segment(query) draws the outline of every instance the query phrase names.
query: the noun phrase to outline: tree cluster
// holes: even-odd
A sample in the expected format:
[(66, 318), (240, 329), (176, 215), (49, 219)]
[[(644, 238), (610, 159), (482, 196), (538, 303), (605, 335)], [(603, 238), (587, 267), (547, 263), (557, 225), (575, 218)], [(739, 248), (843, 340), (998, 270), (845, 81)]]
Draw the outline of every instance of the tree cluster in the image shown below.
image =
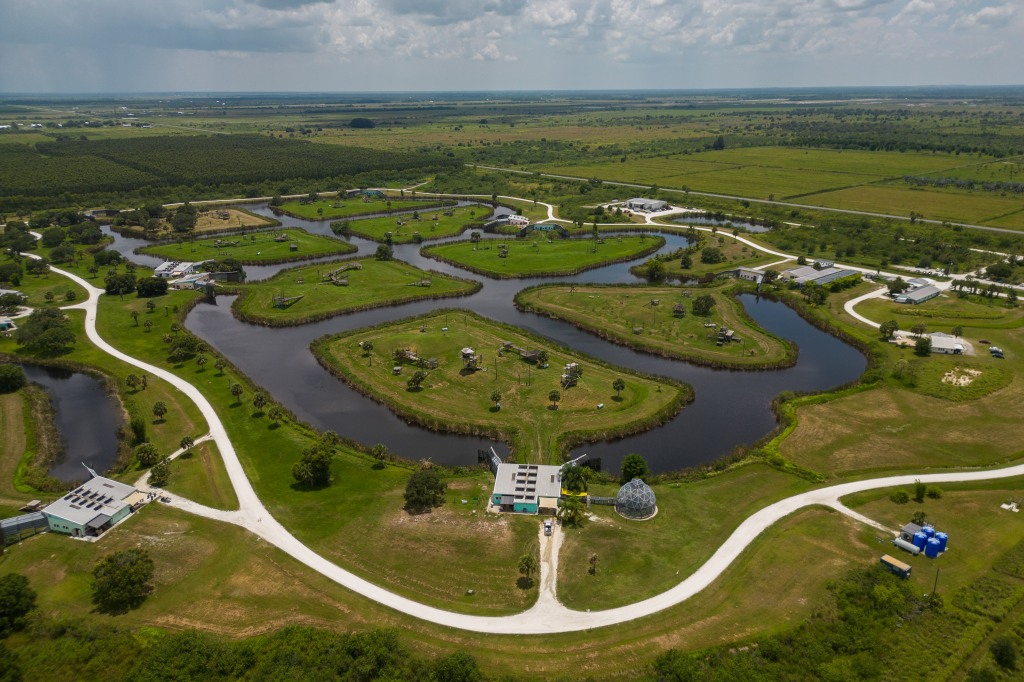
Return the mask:
[(14, 337), (18, 344), (30, 351), (38, 352), (43, 355), (55, 355), (65, 352), (69, 346), (75, 343), (75, 336), (69, 327), (69, 323), (63, 312), (55, 308), (37, 308), (27, 318), (23, 318), (19, 327), (14, 331)]
[(423, 513), (443, 504), (447, 485), (442, 479), (438, 471), (432, 468), (416, 470), (407, 481), (404, 497), (406, 510), (411, 513)]

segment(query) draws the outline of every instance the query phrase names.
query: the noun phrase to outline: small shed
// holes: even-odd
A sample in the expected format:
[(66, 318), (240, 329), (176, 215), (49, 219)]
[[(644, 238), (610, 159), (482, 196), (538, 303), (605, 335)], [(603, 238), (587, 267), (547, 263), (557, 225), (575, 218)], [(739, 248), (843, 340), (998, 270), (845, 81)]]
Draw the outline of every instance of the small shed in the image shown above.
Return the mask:
[(880, 564), (895, 575), (903, 578), (907, 578), (910, 576), (912, 568), (911, 566), (887, 554), (880, 557)]

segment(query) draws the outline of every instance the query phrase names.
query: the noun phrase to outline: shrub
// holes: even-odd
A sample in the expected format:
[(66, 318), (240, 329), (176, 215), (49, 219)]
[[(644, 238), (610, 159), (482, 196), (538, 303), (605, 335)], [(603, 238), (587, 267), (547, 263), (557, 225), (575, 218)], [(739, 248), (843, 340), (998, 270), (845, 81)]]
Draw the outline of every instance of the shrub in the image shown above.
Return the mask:
[(627, 454), (623, 461), (621, 469), (621, 478), (624, 483), (630, 481), (634, 478), (642, 478), (646, 476), (648, 472), (648, 466), (643, 457), (637, 454)]
[(432, 468), (416, 470), (408, 479), (404, 496), (406, 502), (405, 509), (411, 513), (420, 513), (428, 511), (432, 508), (442, 505), (447, 484), (442, 481), (438, 472)]
[(905, 490), (900, 490), (893, 493), (890, 497), (891, 501), (897, 504), (905, 504), (909, 502), (911, 498), (909, 493)]
[(926, 492), (926, 496), (931, 499), (939, 499), (942, 497), (943, 493), (942, 489), (937, 486), (927, 486)]
[(121, 612), (139, 606), (153, 589), (149, 582), (152, 578), (154, 567), (153, 562), (146, 551), (138, 548), (113, 553), (100, 561), (92, 571), (92, 602), (102, 611), (110, 613)]
[(23, 387), (28, 382), (23, 370), (20, 365), (6, 364), (0, 364), (0, 394), (7, 393), (12, 393)]

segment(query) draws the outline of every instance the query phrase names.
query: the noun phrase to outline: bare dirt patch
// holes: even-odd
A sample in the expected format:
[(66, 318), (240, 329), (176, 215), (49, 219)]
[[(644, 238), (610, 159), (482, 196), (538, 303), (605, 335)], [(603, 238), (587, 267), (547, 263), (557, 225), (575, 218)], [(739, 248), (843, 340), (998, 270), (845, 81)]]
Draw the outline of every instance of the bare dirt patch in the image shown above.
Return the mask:
[(955, 367), (943, 375), (941, 382), (960, 387), (968, 386), (983, 373), (979, 370), (966, 368)]

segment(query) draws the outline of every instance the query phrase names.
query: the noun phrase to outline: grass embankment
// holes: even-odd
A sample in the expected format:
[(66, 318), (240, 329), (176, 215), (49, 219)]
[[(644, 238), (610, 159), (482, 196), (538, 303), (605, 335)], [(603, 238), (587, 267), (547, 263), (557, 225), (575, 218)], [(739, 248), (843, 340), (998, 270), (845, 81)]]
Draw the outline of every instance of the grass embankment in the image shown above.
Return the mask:
[[(265, 281), (233, 287), (242, 293), (231, 307), (236, 317), (249, 323), (270, 326), (285, 326), (303, 324), (350, 312), (383, 306), (396, 305), (420, 299), (435, 299), (469, 295), (481, 289), (480, 283), (420, 269), (400, 261), (379, 261), (373, 257), (331, 262), (288, 269)], [(348, 282), (345, 286), (333, 284), (326, 276), (343, 268), (349, 268), (336, 275)], [(297, 297), (302, 299), (284, 302), (284, 307), (275, 307), (275, 299), (290, 299)], [(419, 285), (429, 280), (430, 286)]]
[[(992, 317), (1001, 308), (971, 301), (939, 298), (911, 308), (869, 299), (872, 315), (882, 312), (877, 321), (895, 318), (914, 323), (926, 319), (929, 329), (949, 332), (957, 325), (976, 351), (976, 356), (932, 355), (920, 358), (913, 350), (882, 341), (878, 333), (846, 314), (842, 303), (876, 287), (867, 283), (831, 297), (827, 306), (805, 307), (803, 312), (860, 340), (876, 358), (872, 385), (866, 390), (845, 393), (833, 400), (801, 399), (806, 404), (796, 410), (796, 425), (778, 444), (778, 452), (788, 459), (816, 471), (839, 476), (859, 476), (885, 470), (991, 465), (1015, 457), (1024, 438), (1024, 424), (1010, 416), (1024, 408), (1024, 378), (1020, 371), (1024, 350), (1024, 341), (1020, 337), (1021, 312), (1005, 307), (1001, 317)], [(1005, 348), (1005, 361), (990, 357), (981, 338)], [(960, 376), (962, 385), (952, 382)]]
[[(543, 285), (519, 291), (515, 298), (516, 307), (524, 311), (540, 313), (566, 321), (612, 342), (639, 350), (704, 365), (752, 369), (790, 366), (795, 363), (797, 352), (793, 344), (769, 333), (757, 326), (730, 292), (728, 284), (712, 289), (681, 290), (677, 287), (612, 285)], [(712, 296), (716, 303), (711, 314), (704, 316), (692, 314), (693, 299), (704, 294)], [(735, 331), (740, 340), (716, 346), (719, 326), (725, 326)], [(684, 307), (685, 315), (680, 317), (673, 311), (676, 304)]]
[[(327, 369), (367, 395), (388, 405), (394, 411), (428, 428), (460, 433), (483, 434), (511, 442), (516, 456), (522, 461), (556, 462), (560, 454), (575, 444), (612, 438), (647, 430), (674, 416), (691, 396), (690, 389), (674, 382), (642, 376), (589, 358), (511, 326), (492, 322), (467, 311), (453, 310), (436, 312), (371, 328), (320, 338), (312, 344), (313, 353)], [(394, 360), (393, 352), (407, 348), (424, 360), (437, 359), (438, 367), (429, 371), (420, 388), (408, 388), (407, 381), (418, 370), (415, 364)], [(505, 341), (525, 350), (544, 350), (548, 355), (549, 368), (540, 368), (512, 351), (499, 352)], [(560, 384), (561, 366), (575, 361), (585, 368), (577, 386), (564, 389)], [(478, 372), (464, 369), (460, 352), (466, 346), (483, 355)], [(626, 386), (619, 396), (611, 385), (616, 378), (624, 378)], [(548, 397), (551, 390), (559, 390), (561, 397), (556, 409)], [(501, 408), (497, 409), (490, 397), (495, 390), (500, 394)], [(359, 343), (373, 342), (373, 353), (367, 354)], [(393, 366), (404, 365), (400, 376), (393, 375)]]
[(417, 234), (422, 240), (439, 239), (459, 235), (471, 224), (482, 224), (490, 212), (489, 207), (471, 206), (426, 210), (413, 214), (376, 218), (367, 218), (349, 221), (348, 229), (352, 234), (384, 243), (387, 233), (392, 233), (392, 242), (398, 244), (415, 242)]
[(207, 441), (193, 447), (191, 451), (178, 456), (171, 464), (171, 472), (170, 483), (165, 487), (170, 491), (207, 506), (220, 509), (234, 510), (238, 508), (238, 501), (223, 463), (213, 442)]
[[(558, 596), (565, 605), (578, 610), (598, 610), (628, 604), (656, 595), (678, 584), (706, 561), (735, 528), (748, 516), (769, 503), (807, 489), (809, 483), (759, 464), (750, 464), (697, 482), (678, 482), (651, 486), (657, 497), (658, 513), (654, 518), (641, 522), (624, 519), (609, 506), (591, 505), (592, 519), (581, 529), (563, 529), (566, 534), (559, 560)], [(590, 494), (614, 497), (618, 488), (609, 486), (591, 486)], [(589, 557), (595, 553), (598, 557), (597, 572), (590, 574)]]
[[(318, 434), (286, 417), (276, 424), (266, 415), (273, 403), (258, 411), (251, 404), (255, 386), (229, 364), (221, 372), (214, 367), (214, 357), (202, 368), (192, 359), (173, 363), (161, 338), (172, 331), (175, 318), (154, 312), (152, 331), (134, 327), (129, 312), (136, 309), (145, 320), (145, 299), (102, 297), (100, 302), (98, 322), (100, 333), (125, 352), (180, 375), (201, 390), (217, 410), (252, 483), (269, 511), (298, 537), (331, 560), (386, 588), (436, 606), (478, 613), (503, 614), (519, 611), (535, 600), (536, 590), (523, 592), (516, 587), (518, 557), (529, 550), (537, 532), (535, 524), (500, 518), (482, 518), (490, 475), (470, 479), (479, 489), (471, 493), (459, 477), (453, 484), (459, 503), (415, 519), (403, 511), (403, 488), (410, 471), (404, 467), (371, 468), (373, 460), (348, 446), (340, 447), (332, 465), (333, 484), (317, 491), (296, 487), (291, 469), (303, 450), (313, 444)], [(185, 471), (185, 482), (174, 480), (179, 464), (173, 464), (171, 487), (185, 483), (187, 494), (213, 494), (191, 478), (193, 472)], [(237, 382), (245, 390), (237, 401), (228, 389)], [(187, 302), (191, 292), (169, 294)], [(461, 498), (474, 501), (472, 505), (461, 505)]]
[[(484, 275), (497, 278), (515, 278), (539, 276), (566, 276), (610, 264), (639, 258), (657, 251), (666, 242), (662, 237), (631, 236), (608, 238), (595, 241), (591, 239), (562, 239), (546, 240), (543, 235), (537, 234), (535, 239), (510, 239), (506, 241), (486, 240), (476, 243), (467, 240), (454, 243), (421, 248), (423, 255)], [(502, 243), (507, 249), (507, 257), (500, 257)]]
[[(245, 265), (270, 264), (305, 260), (332, 255), (341, 255), (356, 252), (355, 246), (331, 237), (311, 234), (299, 228), (288, 228), (245, 235), (216, 237), (180, 242), (172, 242), (143, 247), (138, 252), (162, 257), (168, 260), (187, 261), (233, 258)], [(294, 252), (290, 247), (293, 243), (298, 247)]]
[(456, 204), (454, 200), (443, 199), (418, 200), (394, 198), (377, 199), (361, 198), (348, 198), (322, 199), (311, 202), (289, 201), (275, 207), (288, 215), (309, 220), (323, 220), (364, 215), (383, 214), (416, 210), (427, 210)]

